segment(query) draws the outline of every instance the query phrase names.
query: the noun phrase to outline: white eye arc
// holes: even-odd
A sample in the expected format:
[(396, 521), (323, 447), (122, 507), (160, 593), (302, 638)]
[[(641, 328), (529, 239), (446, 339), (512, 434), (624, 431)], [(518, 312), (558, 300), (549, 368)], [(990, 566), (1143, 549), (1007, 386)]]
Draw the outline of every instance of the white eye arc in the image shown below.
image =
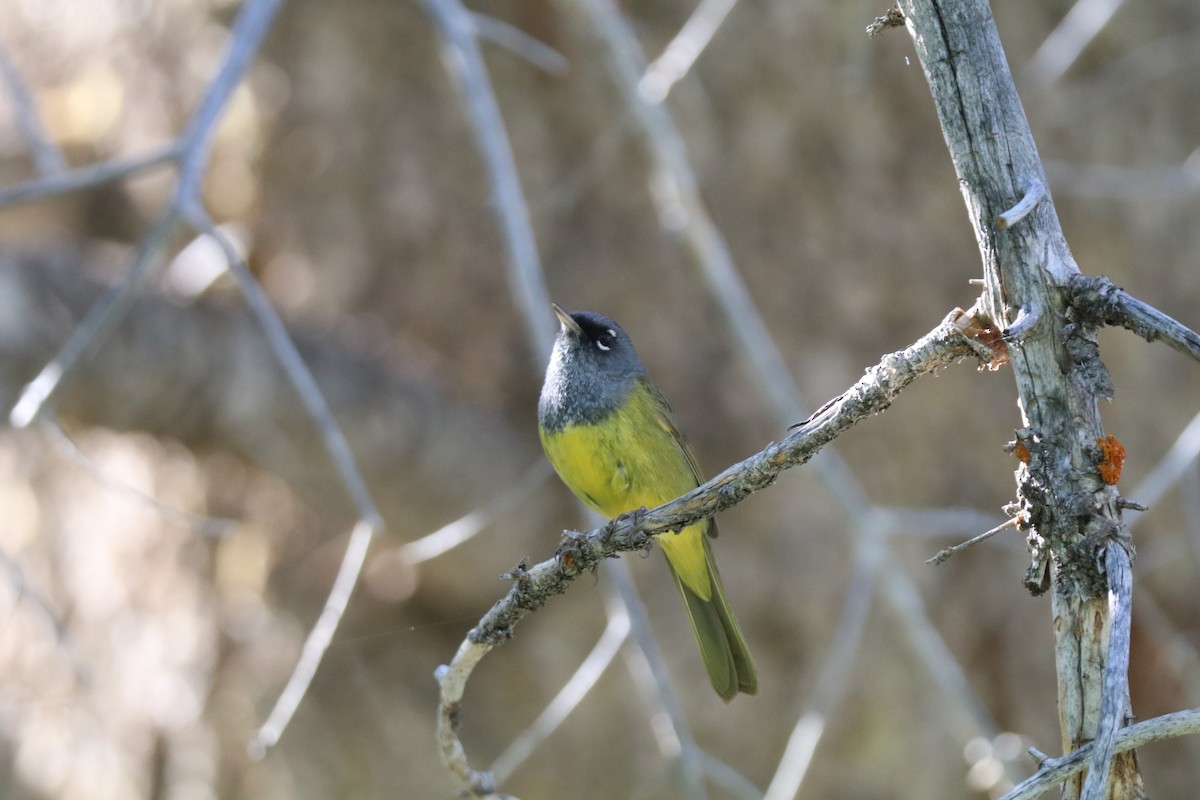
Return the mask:
[(611, 329), (607, 329), (604, 336), (599, 337), (595, 341), (596, 346), (601, 350), (606, 352), (612, 350), (612, 342), (614, 342), (616, 338), (616, 332)]

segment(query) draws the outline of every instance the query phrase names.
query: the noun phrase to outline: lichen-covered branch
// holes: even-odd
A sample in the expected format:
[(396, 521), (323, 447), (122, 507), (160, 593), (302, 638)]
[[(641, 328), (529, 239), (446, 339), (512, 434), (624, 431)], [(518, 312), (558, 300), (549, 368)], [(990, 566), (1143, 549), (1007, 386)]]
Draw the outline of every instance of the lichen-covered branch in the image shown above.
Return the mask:
[(1149, 342), (1161, 340), (1176, 350), (1200, 362), (1200, 335), (1186, 326), (1152, 306), (1132, 296), (1103, 276), (1088, 276), (1078, 273), (1067, 283), (1073, 319), (1090, 328), (1108, 325), (1126, 328)]
[[(1025, 583), (1036, 592), (1052, 587), (1062, 751), (1069, 752), (1095, 737), (1105, 701), (1128, 705), (1128, 686), (1123, 674), (1118, 687), (1104, 685), (1110, 615), (1103, 554), (1110, 541), (1129, 542), (1115, 479), (1120, 469), (1105, 456), (1120, 446), (1104, 434), (1096, 401), (1112, 395), (1112, 386), (1090, 328), (1066, 324), (1071, 284), (1079, 272), (1060, 226), (1049, 191), (1037, 191), (1048, 184), (986, 0), (906, 0), (900, 5), (927, 79), (981, 255), (984, 290), (980, 303), (983, 315), (1007, 335), (1023, 422), (1013, 449), (1019, 459), (1017, 515), (1034, 559)], [(1115, 758), (1107, 798), (1132, 798), (1141, 795), (1136, 759), (1131, 753)], [(1083, 785), (1073, 778), (1065, 797), (1078, 798)], [(1119, 691), (1120, 697), (1104, 699), (1105, 692)]]
[(674, 531), (733, 506), (751, 494), (772, 484), (784, 470), (804, 463), (848, 428), (887, 409), (895, 397), (917, 378), (976, 354), (967, 334), (977, 327), (958, 309), (933, 330), (906, 349), (887, 355), (855, 384), (792, 430), (788, 436), (734, 465), (696, 489), (655, 509), (620, 516), (602, 527), (582, 534), (566, 532), (553, 557), (531, 567), (521, 564), (506, 576), (513, 582), (511, 588), (470, 631), (451, 664), (439, 669), (437, 676), (442, 692), (438, 740), (444, 759), (465, 790), (479, 797), (495, 791), (490, 776), (470, 767), (457, 734), (462, 693), (471, 672), (488, 651), (513, 636), (514, 628), (523, 618), (566, 590), (578, 576), (594, 571), (601, 562), (622, 552), (650, 549), (653, 535)]

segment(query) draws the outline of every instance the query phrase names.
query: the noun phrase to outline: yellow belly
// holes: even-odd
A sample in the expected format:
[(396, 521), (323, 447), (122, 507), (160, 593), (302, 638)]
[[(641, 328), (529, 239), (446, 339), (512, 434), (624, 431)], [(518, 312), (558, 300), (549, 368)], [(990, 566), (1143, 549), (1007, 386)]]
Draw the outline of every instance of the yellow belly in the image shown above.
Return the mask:
[[(565, 484), (590, 508), (609, 518), (641, 507), (654, 508), (696, 487), (698, 482), (691, 466), (671, 431), (654, 418), (653, 410), (631, 402), (626, 408), (593, 425), (570, 426), (558, 432), (541, 432), (542, 444), (550, 461)], [(709, 600), (712, 594), (704, 537), (709, 526), (706, 521), (689, 527), (677, 534), (667, 533), (656, 537), (669, 561), (685, 584), (702, 599)]]

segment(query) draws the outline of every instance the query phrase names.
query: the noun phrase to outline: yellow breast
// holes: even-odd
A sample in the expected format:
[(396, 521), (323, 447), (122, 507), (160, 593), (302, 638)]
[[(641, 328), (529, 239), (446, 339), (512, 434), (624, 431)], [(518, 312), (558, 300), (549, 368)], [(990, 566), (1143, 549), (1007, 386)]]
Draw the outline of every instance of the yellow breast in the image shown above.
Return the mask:
[[(699, 482), (689, 459), (660, 409), (654, 407), (652, 399), (635, 390), (624, 407), (594, 424), (569, 426), (557, 432), (541, 431), (542, 444), (549, 459), (563, 481), (585, 504), (607, 518), (643, 507), (653, 508), (696, 487)], [(656, 537), (681, 579), (698, 595), (707, 601), (711, 595), (703, 537), (708, 526), (706, 522), (689, 527), (678, 534), (666, 534)]]

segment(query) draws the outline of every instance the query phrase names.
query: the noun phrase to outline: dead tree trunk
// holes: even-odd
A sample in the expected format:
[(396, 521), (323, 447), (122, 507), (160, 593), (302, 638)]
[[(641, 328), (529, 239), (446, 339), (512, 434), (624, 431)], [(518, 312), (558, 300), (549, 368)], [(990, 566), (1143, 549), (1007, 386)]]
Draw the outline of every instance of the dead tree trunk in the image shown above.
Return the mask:
[[(1114, 731), (1128, 718), (1128, 591), (1118, 592), (1113, 573), (1126, 574), (1131, 547), (1112, 468), (1119, 467), (1118, 445), (1103, 432), (1096, 402), (1113, 391), (1092, 335), (1070, 323), (1068, 281), (1078, 273), (1051, 201), (1043, 169), (986, 0), (904, 0), (901, 7), (930, 88), (982, 257), (984, 290), (976, 310), (1006, 334), (1024, 426), (1016, 432), (1018, 501), (1014, 507), (1034, 559), (1026, 580), (1032, 592), (1052, 590), (1060, 721), (1064, 754), (1097, 737), (1108, 709)], [(1089, 780), (1086, 796), (1126, 799), (1143, 796), (1136, 755), (1131, 751), (1114, 758), (1105, 790), (1102, 773)], [(1075, 799), (1086, 795), (1082, 776), (1076, 776), (1062, 796)]]

